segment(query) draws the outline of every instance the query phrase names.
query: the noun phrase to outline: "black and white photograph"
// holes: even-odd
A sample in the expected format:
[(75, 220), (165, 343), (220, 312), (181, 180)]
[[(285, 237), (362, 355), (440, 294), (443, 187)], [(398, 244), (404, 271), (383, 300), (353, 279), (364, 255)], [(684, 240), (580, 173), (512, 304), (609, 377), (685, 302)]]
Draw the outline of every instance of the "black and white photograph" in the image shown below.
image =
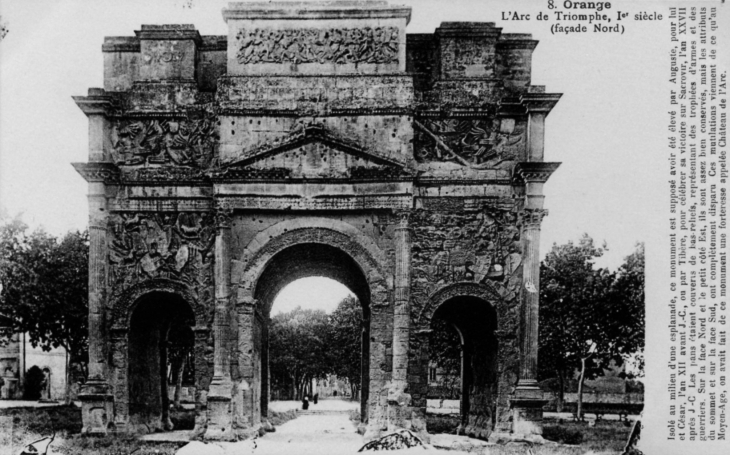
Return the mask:
[(341, 454), (371, 452), (507, 455), (709, 455), (730, 453), (728, 434), (727, 179), (727, 122), (730, 10), (723, 0), (662, 1), (478, 0), (2, 0), (0, 7), (0, 454), (127, 455)]

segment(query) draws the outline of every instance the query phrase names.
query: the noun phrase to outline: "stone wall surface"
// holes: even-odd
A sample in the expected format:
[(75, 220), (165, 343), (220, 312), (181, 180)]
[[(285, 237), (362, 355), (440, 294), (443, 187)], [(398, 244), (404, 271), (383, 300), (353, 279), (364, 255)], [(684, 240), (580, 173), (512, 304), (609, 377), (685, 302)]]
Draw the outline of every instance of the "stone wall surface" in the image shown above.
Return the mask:
[(232, 3), (224, 12), (228, 35), (201, 36), (192, 25), (142, 25), (133, 37), (107, 37), (104, 42), (104, 87), (74, 99), (89, 119), (89, 162), (74, 165), (89, 183), (93, 250), (91, 256), (90, 355), (95, 375), (83, 392), (85, 432), (128, 431), (169, 426), (157, 406), (139, 407), (128, 386), (151, 388), (140, 395), (158, 396), (159, 368), (167, 354), (164, 333), (157, 333), (159, 350), (141, 353), (142, 325), (131, 324), (143, 301), (152, 308), (189, 308), (193, 318), (195, 370), (196, 436), (226, 439), (251, 436), (266, 424), (268, 320), (273, 297), (289, 282), (307, 276), (330, 276), (351, 288), (364, 306), (363, 414), (369, 439), (395, 427), (424, 432), (430, 322), (440, 308), (457, 308), (449, 318), (477, 311), (484, 325), (469, 325), (469, 409), (464, 410), (462, 431), (486, 439), (492, 432), (540, 434), (533, 394), (537, 306), (532, 279), (542, 211), (542, 186), (558, 164), (544, 162), (544, 118), (560, 97), (530, 84), (532, 51), (537, 43), (528, 35), (504, 34), (492, 23), (444, 23), (431, 34), (406, 35), (410, 9), (375, 0), (298, 3)]

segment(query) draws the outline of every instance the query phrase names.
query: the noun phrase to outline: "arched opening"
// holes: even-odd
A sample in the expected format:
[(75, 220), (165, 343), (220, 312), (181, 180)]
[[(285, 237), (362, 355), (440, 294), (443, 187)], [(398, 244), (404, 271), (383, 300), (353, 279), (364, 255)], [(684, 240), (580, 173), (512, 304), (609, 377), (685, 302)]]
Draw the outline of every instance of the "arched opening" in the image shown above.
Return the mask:
[(269, 327), (271, 323), (272, 307), (277, 295), (288, 285), (303, 278), (312, 277), (325, 277), (338, 282), (350, 290), (356, 297), (359, 303), (360, 341), (360, 408), (362, 421), (367, 423), (367, 411), (369, 380), (370, 288), (365, 275), (360, 267), (352, 257), (338, 248), (326, 244), (314, 243), (306, 243), (292, 246), (281, 251), (270, 260), (260, 276), (255, 289), (255, 299), (260, 302), (261, 318), (256, 318), (254, 324), (260, 324), (261, 328), (254, 326), (254, 333), (260, 335), (260, 343), (253, 343), (260, 346), (260, 359), (257, 359), (258, 371), (254, 371), (254, 376), (259, 375), (261, 387), (260, 392), (261, 417), (268, 417), (268, 404), (271, 397), (269, 363)]
[(429, 397), (433, 399), (458, 401), (458, 413), (459, 417), (458, 430), (460, 434), (486, 438), (493, 428), (496, 403), (495, 399), (497, 391), (497, 340), (495, 336), (496, 324), (496, 312), (489, 303), (477, 297), (469, 296), (457, 296), (446, 301), (437, 308), (431, 320), (431, 331), (429, 339)]
[(128, 380), (129, 412), (130, 426), (144, 432), (173, 429), (170, 413), (170, 386), (173, 380), (176, 386), (179, 378), (194, 376), (190, 359), (194, 342), (192, 328), (195, 324), (194, 314), (188, 303), (181, 297), (175, 294), (166, 292), (151, 292), (140, 297), (134, 306), (130, 322), (128, 340)]

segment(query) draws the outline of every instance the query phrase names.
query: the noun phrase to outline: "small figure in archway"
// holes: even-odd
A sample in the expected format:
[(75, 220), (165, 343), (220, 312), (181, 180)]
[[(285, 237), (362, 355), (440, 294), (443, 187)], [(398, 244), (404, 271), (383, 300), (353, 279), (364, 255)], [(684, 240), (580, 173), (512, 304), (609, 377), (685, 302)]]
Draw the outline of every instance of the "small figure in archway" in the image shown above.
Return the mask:
[(302, 400), (302, 409), (304, 410), (308, 410), (309, 405), (309, 401), (307, 396), (305, 395)]
[(313, 403), (316, 405), (318, 403), (318, 399), (319, 395), (318, 393), (315, 393), (313, 397)]

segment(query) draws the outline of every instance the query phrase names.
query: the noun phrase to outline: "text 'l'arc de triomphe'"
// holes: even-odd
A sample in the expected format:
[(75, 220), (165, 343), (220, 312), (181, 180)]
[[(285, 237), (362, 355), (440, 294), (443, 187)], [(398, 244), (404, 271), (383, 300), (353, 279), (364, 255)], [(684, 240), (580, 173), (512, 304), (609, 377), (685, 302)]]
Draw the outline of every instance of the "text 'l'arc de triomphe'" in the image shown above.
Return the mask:
[(505, 34), (491, 22), (445, 22), (431, 34), (406, 34), (411, 9), (378, 1), (340, 1), (308, 3), (232, 3), (222, 12), (229, 29), (227, 36), (201, 36), (192, 25), (143, 25), (133, 36), (104, 39), (104, 86), (74, 99), (89, 120), (89, 160), (73, 165), (89, 183), (90, 239), (89, 325), (89, 379), (82, 390), (84, 432), (171, 430), (166, 383), (167, 346), (177, 343), (191, 346), (197, 435), (215, 440), (250, 436), (268, 424), (268, 327), (271, 304), (279, 291), (294, 280), (309, 276), (327, 276), (349, 287), (362, 304), (362, 416), (367, 425), (366, 439), (398, 427), (425, 433), (430, 321), (437, 311), (457, 327), (463, 340), (462, 431), (485, 439), (491, 434), (540, 435), (543, 399), (536, 382), (539, 288), (539, 246), (545, 182), (559, 164), (544, 161), (544, 120), (560, 97), (531, 84), (531, 55), (537, 43), (527, 34)]

